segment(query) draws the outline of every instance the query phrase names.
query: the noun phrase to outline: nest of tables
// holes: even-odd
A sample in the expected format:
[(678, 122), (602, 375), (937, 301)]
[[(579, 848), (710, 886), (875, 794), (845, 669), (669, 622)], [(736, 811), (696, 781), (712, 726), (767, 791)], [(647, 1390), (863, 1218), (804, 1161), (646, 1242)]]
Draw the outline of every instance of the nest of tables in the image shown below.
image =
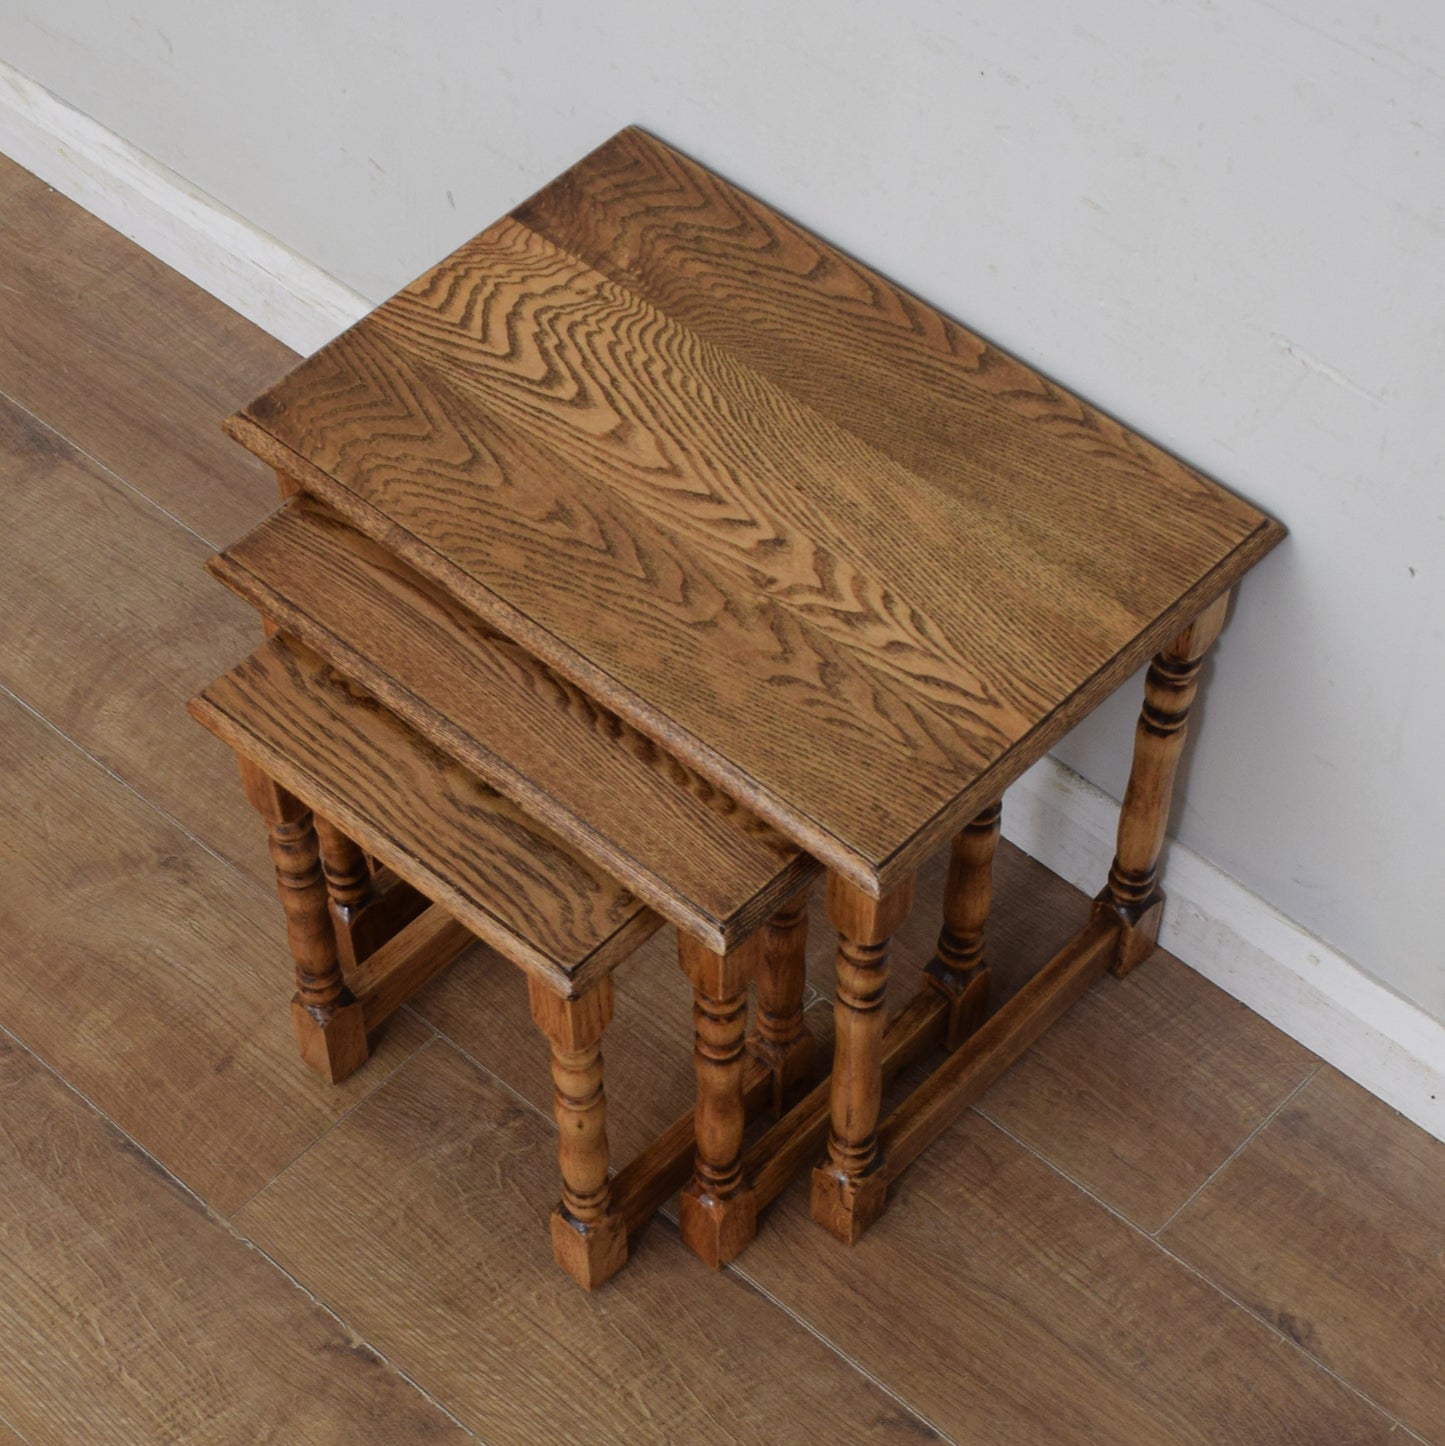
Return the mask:
[[(848, 1243), (876, 1221), (903, 1170), (1103, 972), (1126, 973), (1153, 949), (1163, 904), (1157, 872), (1176, 770), (1203, 659), (1222, 628), (1233, 584), (1285, 534), (1270, 517), (643, 131), (625, 130), (311, 357), (226, 425), (278, 473), (283, 505), (210, 566), (261, 614), (267, 641), (193, 700), (192, 713), (238, 752), (245, 789), (268, 828), (297, 976), (292, 1015), (304, 1060), (332, 1082), (365, 1064), (370, 1033), (478, 937), (526, 973), (534, 1017), (551, 1046), (562, 1184), (550, 1231), (558, 1264), (592, 1288), (625, 1263), (628, 1238), (679, 1188), (683, 1239), (714, 1268), (736, 1256), (793, 1174), (811, 1165), (813, 1218)], [(990, 1011), (984, 937), (1005, 788), (1143, 664), (1150, 663), (1114, 863), (1086, 927), (1001, 1009)], [(697, 1105), (617, 1172), (608, 1157), (601, 1040), (612, 1011), (612, 971), (667, 924), (693, 992)], [(919, 863), (951, 849), (937, 950), (910, 1005), (884, 1018), (889, 939), (909, 910)], [(834, 1055), (820, 1059), (802, 1015), (808, 888), (823, 871), (837, 946)], [(886, 1081), (933, 1055), (937, 1067), (884, 1118)]]

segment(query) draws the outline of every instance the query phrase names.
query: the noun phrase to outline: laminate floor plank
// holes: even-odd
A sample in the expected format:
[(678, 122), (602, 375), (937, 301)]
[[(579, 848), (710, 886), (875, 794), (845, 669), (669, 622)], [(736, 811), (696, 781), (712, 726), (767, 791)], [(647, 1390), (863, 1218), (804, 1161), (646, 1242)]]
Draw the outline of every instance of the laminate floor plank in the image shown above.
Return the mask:
[(210, 540), (227, 541), (275, 505), (275, 482), (265, 468), (221, 435), (220, 420), (294, 364), (289, 349), (36, 178), (8, 163), (0, 200), (0, 390), (59, 430), (73, 442)]
[(269, 892), (274, 888), (263, 828), (241, 794), (233, 754), (186, 715), (186, 700), (217, 673), (250, 651), (261, 638), (256, 613), (205, 575), (208, 545), (95, 465), (49, 427), (0, 398), (0, 482), (6, 497), (5, 525), (0, 533), (0, 682)]
[[(5, 1282), (0, 1314), (0, 1410), (32, 1446), (133, 1446), (137, 1443), (356, 1442), (363, 1428), (369, 1441), (455, 1444), (474, 1439), (222, 1223), (214, 1219), (121, 1134), (8, 1037), (0, 1035), (0, 1272)], [(21, 1437), (0, 1425), (0, 1443), (21, 1443)]]
[(852, 1250), (831, 1240), (808, 1218), (806, 1182), (797, 1182), (778, 1204), (739, 1265), (743, 1273), (787, 1309), (819, 1325), (836, 1345), (955, 1439), (972, 1443), (1106, 1443), (1110, 1446), (1237, 1442), (1341, 1445), (1392, 1440), (1393, 1422), (1300, 1352), (978, 1115), (971, 1111), (910, 1168), (880, 1223)]
[[(1385, 1439), (1391, 1425), (1265, 1331), (1017, 1144), (976, 1116), (935, 1145), (903, 1180), (882, 1223), (851, 1253), (824, 1237), (807, 1218), (805, 1185), (798, 1185), (763, 1218), (758, 1239), (737, 1263), (738, 1270), (809, 1322), (956, 1439), (974, 1441), (1368, 1441)], [(688, 1106), (692, 1071), (676, 1037), (689, 1008), (687, 988), (668, 950), (656, 938), (618, 979), (618, 1009), (603, 1045), (608, 1064), (609, 1130), (619, 1160)], [(551, 1101), (545, 1051), (504, 962), (478, 953), (468, 967), (435, 983), (419, 1002), (420, 1012), (545, 1112)], [(1113, 1094), (1095, 1072), (1087, 1034), (1048, 1063), (1051, 1077), (1078, 1079), (1079, 1105), (1057, 1121), (1029, 1119), (1038, 1147), (1075, 1165), (1073, 1132), (1093, 1090), (1113, 1125), (1134, 1128), (1172, 1163), (1167, 1103), (1154, 1111), (1132, 1103), (1128, 1079)], [(1138, 1187), (1148, 1150), (1126, 1134), (1112, 1182), (1118, 1193)], [(1139, 1047), (1171, 1053), (1176, 1030), (1166, 1018)], [(1106, 1030), (1117, 1029), (1106, 1004), (1121, 991), (1108, 979), (1097, 987)], [(1037, 866), (1019, 856), (1000, 869), (1026, 885)], [(808, 1012), (821, 1039), (831, 1032), (826, 1004)], [(1249, 1405), (1251, 1390), (1287, 1404)], [(939, 1342), (948, 1342), (952, 1365), (939, 1366)], [(1064, 1298), (1065, 1320), (1052, 1320), (1055, 1296)], [(978, 1105), (991, 1112), (1002, 1081)], [(1172, 964), (1165, 955), (1135, 973)], [(1097, 1159), (1108, 1163), (1101, 1130)]]
[(279, 904), (225, 866), (13, 699), (0, 696), (0, 938), (0, 1022), (217, 1211), (228, 1215), (285, 1167), (431, 1035), (425, 1026), (408, 1014), (390, 1021), (367, 1068), (335, 1088), (323, 1084), (299, 1060), (286, 1006), (294, 987)]
[(0, 201), (24, 187), (41, 184), (38, 179), (7, 156), (0, 154)]
[(1147, 1232), (1157, 1231), (1317, 1065), (1316, 1056), (1162, 950), (1124, 980), (1104, 978), (990, 1090), (981, 1111)]
[(237, 1225), (433, 1397), (494, 1446), (545, 1441), (810, 1443), (820, 1440), (907, 1441), (937, 1439), (929, 1428), (735, 1275), (708, 1273), (661, 1222), (644, 1233), (622, 1277), (594, 1297), (584, 1294), (551, 1263), (545, 1219), (556, 1191), (555, 1132), (514, 1095), (441, 1042), (414, 1058), (308, 1154), (240, 1212)]
[(1430, 1441), (1445, 1441), (1445, 1148), (1335, 1070), (1325, 1066), (1209, 1185), (1162, 1235), (1163, 1243)]

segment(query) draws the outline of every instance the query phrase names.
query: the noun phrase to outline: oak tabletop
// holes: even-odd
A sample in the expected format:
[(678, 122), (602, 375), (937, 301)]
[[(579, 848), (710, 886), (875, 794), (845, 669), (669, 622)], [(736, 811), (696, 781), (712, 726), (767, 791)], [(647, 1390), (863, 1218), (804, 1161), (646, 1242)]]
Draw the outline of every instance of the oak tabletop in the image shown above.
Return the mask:
[(827, 864), (872, 893), (896, 883), (1284, 536), (1283, 529), (1257, 509), (651, 136), (626, 129), (309, 359), (227, 424), (238, 438), (456, 597)]

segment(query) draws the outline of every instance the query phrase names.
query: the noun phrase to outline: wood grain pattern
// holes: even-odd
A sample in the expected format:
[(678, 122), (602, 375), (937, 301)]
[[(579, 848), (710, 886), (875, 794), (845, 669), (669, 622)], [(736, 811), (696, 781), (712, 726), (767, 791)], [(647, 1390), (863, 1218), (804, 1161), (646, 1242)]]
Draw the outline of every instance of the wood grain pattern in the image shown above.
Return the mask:
[(130, 1141), (9, 1038), (0, 1034), (0, 1172), (6, 1182), (0, 1212), (0, 1275), (5, 1282), (0, 1321), (0, 1412), (31, 1442), (131, 1446), (139, 1442), (223, 1443), (269, 1439), (339, 1445), (356, 1440), (359, 1419), (377, 1441), (453, 1444), (472, 1439), (245, 1242), (211, 1217)]
[(198, 695), (191, 706), (195, 717), (305, 802), (328, 815), (372, 854), (517, 964), (564, 993), (576, 996), (625, 958), (663, 922), (612, 880), (416, 734), (304, 647), (276, 637)]
[[(778, 273), (753, 266), (751, 293), (728, 246), (646, 244), (652, 268), (630, 269), (555, 218), (572, 208), (600, 222), (615, 197), (607, 161), (592, 160), (463, 247), (244, 411), (233, 432), (547, 661), (870, 893), (896, 882), (1283, 534), (1263, 515), (1012, 363), (963, 344), (964, 334), (909, 298), (859, 310), (826, 284), (830, 263)], [(769, 307), (776, 327), (801, 334), (799, 359), (777, 366), (707, 319), (722, 310), (745, 328)], [(950, 468), (929, 466), (897, 435), (940, 414), (960, 419)], [(850, 373), (854, 353), (895, 376), (890, 426), (854, 428), (871, 375)], [(630, 132), (616, 144), (654, 150), (658, 228), (668, 231), (676, 189), (671, 153)], [(631, 189), (624, 206), (648, 211), (645, 186)], [(787, 224), (758, 207), (761, 232)], [(812, 368), (816, 386), (799, 392), (796, 373)], [(820, 344), (812, 316), (831, 314)]]
[(1437, 1435), (1445, 1414), (1445, 1387), (1440, 1348), (1445, 1336), (1445, 1191), (1445, 1145), (1429, 1137), (1330, 1067), (1325, 1067), (1163, 1233), (1163, 1242), (1237, 1296), (1254, 1311), (1427, 1439)]
[[(515, 218), (750, 366), (815, 410), (925, 477), (967, 497), (971, 510), (1024, 527), (1068, 571), (1101, 566), (1115, 586), (1145, 607), (1153, 576), (1126, 578), (1126, 559), (1114, 549), (1121, 532), (1154, 547), (1186, 549), (1186, 535), (1223, 535), (1252, 510), (1191, 469), (875, 272), (638, 128), (627, 128), (516, 209)], [(1061, 498), (1084, 501), (1076, 532), (1061, 529), (1049, 510)], [(1182, 501), (1184, 516), (1165, 515)]]
[(480, 622), (418, 573), (321, 507), (300, 498), (213, 560), (212, 569), (227, 584), (379, 698), (409, 724), (590, 856), (660, 912), (713, 949), (730, 948), (771, 914), (787, 896), (819, 871), (817, 865), (766, 825), (514, 644)]
[(198, 687), (256, 642), (254, 614), (205, 578), (207, 545), (98, 466), (50, 428), (0, 397), (0, 483), (5, 495), (5, 525), (0, 531), (0, 682), (269, 892), (273, 880), (263, 835), (236, 784), (231, 753), (185, 717), (185, 702)]
[(263, 467), (228, 444), (218, 430), (221, 418), (295, 360), (289, 349), (63, 196), (24, 171), (0, 210), (0, 391), (50, 423), (101, 464), (113, 470), (205, 537), (220, 540), (251, 524), (272, 505), (273, 489)]
[[(553, 1182), (555, 1135), (547, 1121), (443, 1043), (389, 1080), (370, 1109), (359, 1110), (240, 1214), (243, 1229), (430, 1394), (444, 1400), (465, 1425), (496, 1446), (567, 1440), (621, 1446), (644, 1442), (736, 1441), (751, 1446), (836, 1439), (839, 1420), (859, 1442), (917, 1442), (938, 1438), (924, 1423), (732, 1273), (706, 1273), (665, 1227), (646, 1231), (614, 1288), (590, 1298), (553, 1267), (538, 1225)], [(527, 1024), (532, 1055), (538, 1054), (535, 1031)]]
[[(374, 1067), (331, 1089), (299, 1066), (283, 1002), (292, 988), (284, 928), (270, 882), (264, 892), (221, 862), (21, 705), (0, 694), (0, 936), (0, 1022), (220, 1213), (228, 1214), (314, 1141), (432, 1033), (414, 1018), (397, 1017), (377, 1045)], [(253, 830), (265, 837), (244, 799)], [(232, 761), (230, 789), (240, 798)]]
[(1107, 1442), (1110, 1446), (1217, 1445), (1222, 1442), (1383, 1443), (1394, 1440), (1391, 1420), (1138, 1233), (1091, 1201), (1049, 1166), (971, 1112), (913, 1166), (896, 1192), (885, 1221), (854, 1248), (832, 1247), (809, 1223), (801, 1182), (773, 1208), (741, 1266), (770, 1295), (806, 1319), (824, 1322), (831, 1341), (915, 1406), (952, 1439), (989, 1446), (1053, 1446), (1060, 1442)]
[(1088, 992), (990, 1091), (977, 1108), (1144, 1231), (1156, 1232), (1288, 1094), (1307, 1078), (1317, 1061), (1310, 1052), (1163, 951), (1125, 981), (1109, 981)]

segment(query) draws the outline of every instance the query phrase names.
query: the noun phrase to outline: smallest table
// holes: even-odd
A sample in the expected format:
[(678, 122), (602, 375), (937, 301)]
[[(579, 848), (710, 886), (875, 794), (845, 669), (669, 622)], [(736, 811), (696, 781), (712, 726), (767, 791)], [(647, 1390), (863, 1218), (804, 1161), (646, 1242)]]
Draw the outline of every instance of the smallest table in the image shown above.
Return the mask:
[[(1230, 588), (1284, 533), (1271, 518), (648, 134), (625, 130), (331, 343), (228, 424), (242, 442), (434, 585), (829, 868), (828, 911), (839, 933), (832, 1079), (762, 1139), (745, 1161), (761, 1199), (828, 1136), (812, 1185), (815, 1217), (850, 1240), (876, 1216), (897, 1173), (1102, 970), (1128, 970), (1153, 946), (1161, 905), (1156, 875), (1173, 778), (1202, 658), (1222, 625)], [(1152, 656), (1116, 860), (1090, 926), (988, 1023), (982, 939), (1000, 802), (1007, 786)], [(918, 863), (944, 845), (953, 849), (940, 945), (915, 1002), (890, 1026), (882, 1014), (889, 937), (907, 910)], [(938, 1043), (949, 1059), (880, 1125), (885, 1076)]]

